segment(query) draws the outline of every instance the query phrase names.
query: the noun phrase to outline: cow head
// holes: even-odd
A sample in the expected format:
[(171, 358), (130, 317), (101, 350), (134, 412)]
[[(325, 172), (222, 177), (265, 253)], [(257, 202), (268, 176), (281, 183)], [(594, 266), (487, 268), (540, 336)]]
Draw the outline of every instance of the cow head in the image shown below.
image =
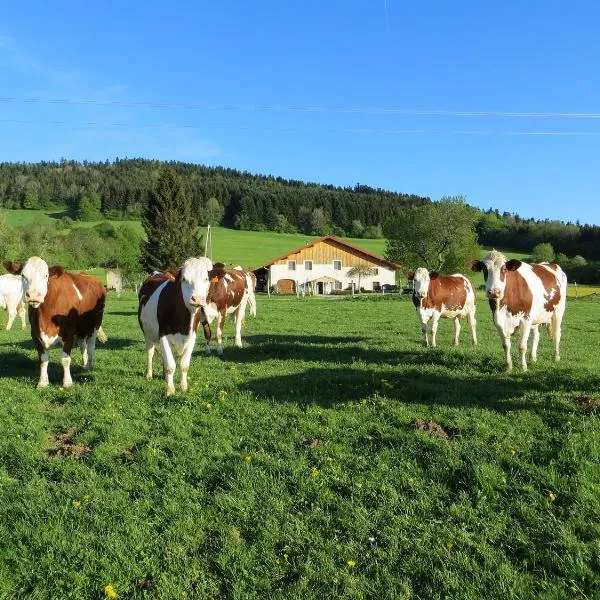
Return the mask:
[(485, 282), (486, 295), (491, 299), (496, 299), (501, 300), (504, 296), (506, 285), (506, 273), (509, 271), (515, 271), (522, 265), (521, 261), (515, 259), (509, 260), (501, 253), (495, 250), (493, 250), (481, 260), (475, 260), (471, 262), (471, 269), (474, 271), (483, 271)]
[(25, 301), (33, 308), (38, 308), (45, 300), (48, 290), (49, 279), (55, 277), (60, 277), (64, 272), (64, 268), (60, 266), (49, 267), (43, 259), (34, 256), (28, 259), (24, 265), (19, 263), (5, 262), (4, 265), (8, 271), (14, 274), (20, 274), (22, 277)]
[(181, 288), (183, 299), (188, 309), (192, 312), (196, 309), (206, 304), (210, 281), (209, 278), (209, 272), (212, 267), (212, 261), (205, 257), (200, 258), (190, 258), (186, 260), (177, 275)]
[(419, 267), (415, 272), (410, 274), (413, 276), (408, 279), (413, 281), (413, 295), (418, 299), (426, 298), (429, 290), (430, 281), (438, 277), (438, 272), (429, 272), (425, 267)]

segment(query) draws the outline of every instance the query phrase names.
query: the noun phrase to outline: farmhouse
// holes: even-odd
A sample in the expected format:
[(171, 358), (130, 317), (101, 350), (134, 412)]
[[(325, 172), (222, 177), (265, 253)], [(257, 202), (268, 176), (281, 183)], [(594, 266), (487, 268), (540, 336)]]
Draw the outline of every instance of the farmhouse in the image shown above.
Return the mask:
[(350, 272), (354, 267), (363, 266), (371, 269), (372, 275), (360, 275), (360, 287), (366, 290), (381, 290), (382, 286), (395, 285), (395, 274), (400, 266), (332, 235), (327, 235), (274, 259), (265, 265), (254, 270), (257, 280), (257, 290), (286, 294), (304, 293), (326, 295), (336, 291), (358, 289), (359, 279), (357, 275), (352, 276)]

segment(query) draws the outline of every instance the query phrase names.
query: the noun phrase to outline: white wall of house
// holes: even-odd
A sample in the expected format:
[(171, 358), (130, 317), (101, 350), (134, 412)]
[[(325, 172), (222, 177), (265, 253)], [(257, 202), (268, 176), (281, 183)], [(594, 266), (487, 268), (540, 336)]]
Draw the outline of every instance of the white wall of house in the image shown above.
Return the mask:
[[(271, 286), (274, 286), (280, 279), (293, 279), (298, 285), (318, 278), (328, 276), (342, 282), (342, 289), (349, 289), (353, 281), (356, 288), (358, 285), (358, 277), (349, 277), (348, 274), (352, 267), (343, 267), (339, 270), (334, 269), (333, 263), (327, 264), (322, 264), (312, 263), (312, 270), (306, 269), (303, 261), (297, 262), (295, 270), (289, 269), (287, 261), (285, 264), (273, 264), (270, 268)], [(361, 287), (366, 290), (372, 290), (374, 282), (380, 285), (389, 284), (393, 285), (396, 283), (395, 278), (395, 271), (381, 266), (374, 265), (371, 267), (377, 270), (377, 274), (367, 277), (361, 277), (360, 282)]]

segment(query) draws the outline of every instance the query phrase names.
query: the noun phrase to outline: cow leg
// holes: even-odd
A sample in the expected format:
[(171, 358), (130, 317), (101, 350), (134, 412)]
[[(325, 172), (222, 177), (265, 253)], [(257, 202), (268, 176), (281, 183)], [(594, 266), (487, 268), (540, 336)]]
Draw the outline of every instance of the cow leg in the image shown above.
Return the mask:
[(155, 342), (149, 339), (146, 339), (147, 366), (146, 374), (145, 377), (148, 379), (152, 379), (153, 375), (153, 359), (156, 347)]
[(196, 338), (196, 334), (191, 334), (180, 361), (181, 376), (180, 387), (182, 392), (187, 392), (188, 388), (188, 373), (193, 351), (195, 346)]
[(235, 343), (236, 347), (241, 348), (242, 346), (241, 332), (244, 320), (246, 308), (248, 301), (248, 296), (249, 295), (245, 294), (241, 301), (235, 316)]
[(43, 389), (49, 385), (48, 372), (49, 355), (46, 349), (38, 349), (39, 358), (40, 362), (40, 377), (39, 381), (37, 385), (37, 389)]
[(87, 370), (88, 368), (88, 364), (89, 358), (87, 345), (85, 339), (79, 339), (78, 337), (77, 341), (82, 355), (82, 362), (83, 368)]
[(22, 331), (23, 330), (25, 330), (26, 326), (26, 320), (25, 311), (26, 313), (25, 307), (25, 303), (21, 302), (20, 302), (17, 308), (17, 311), (20, 318)]
[(561, 329), (563, 314), (564, 307), (560, 311), (558, 310), (553, 314), (551, 322), (551, 332), (554, 343), (554, 361), (559, 363), (560, 359), (560, 349), (561, 333)]
[(17, 315), (16, 308), (10, 305), (7, 308), (8, 318), (6, 326), (6, 331), (10, 330), (15, 319)]
[(536, 325), (532, 327), (532, 340), (531, 357), (531, 361), (536, 363), (537, 359), (537, 353), (540, 335), (539, 331), (539, 327), (540, 326)]
[(454, 344), (456, 347), (459, 343), (459, 339), (461, 328), (460, 320), (459, 317), (455, 317), (454, 322), (454, 329), (455, 333), (454, 338)]
[(526, 360), (527, 346), (530, 333), (532, 328), (531, 323), (527, 321), (523, 321), (521, 325), (521, 338), (519, 347), (521, 356), (521, 366), (523, 371), (527, 371), (527, 364)]
[(167, 383), (167, 396), (172, 396), (175, 392), (174, 381), (173, 381), (176, 364), (169, 341), (166, 335), (160, 338), (160, 347), (164, 370)]
[(72, 338), (69, 340), (65, 340), (63, 344), (63, 351), (61, 355), (61, 363), (63, 367), (63, 387), (68, 388), (72, 386), (72, 380), (70, 370), (71, 358), (70, 353), (72, 348), (73, 342)]
[(226, 318), (226, 314), (227, 313), (223, 312), (219, 314), (217, 321), (217, 355), (223, 355), (223, 349), (222, 336)]
[(505, 370), (508, 372), (512, 371), (513, 366), (512, 362), (511, 353), (511, 334), (503, 329), (502, 327), (497, 327), (501, 340), (505, 355)]
[(203, 320), (202, 323), (204, 333), (205, 341), (205, 347), (204, 351), (207, 356), (211, 354), (210, 344), (211, 340), (211, 335), (212, 337), (210, 326), (207, 320)]
[(430, 346), (429, 345), (428, 332), (428, 321), (424, 317), (420, 315), (417, 310), (417, 315), (421, 326), (422, 338), (422, 345), (426, 347)]
[(476, 321), (475, 313), (474, 311), (470, 311), (467, 316), (470, 328), (471, 328), (472, 340), (472, 344), (477, 345)]
[(95, 349), (97, 333), (97, 330), (94, 330), (92, 334), (86, 339), (86, 346), (88, 361), (87, 359), (87, 364), (84, 364), (84, 368), (89, 371), (93, 370), (94, 363)]
[(440, 317), (440, 315), (434, 313), (433, 318), (432, 316), (431, 335), (431, 343), (432, 347), (436, 347), (436, 338), (438, 325)]

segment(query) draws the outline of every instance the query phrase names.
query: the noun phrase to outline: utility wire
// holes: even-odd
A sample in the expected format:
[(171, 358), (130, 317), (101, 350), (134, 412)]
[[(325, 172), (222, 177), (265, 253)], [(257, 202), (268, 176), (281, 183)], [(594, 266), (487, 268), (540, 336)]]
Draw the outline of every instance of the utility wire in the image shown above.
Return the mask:
[(179, 103), (140, 101), (106, 101), (86, 99), (59, 98), (55, 99), (34, 97), (22, 98), (11, 96), (0, 97), (0, 102), (7, 103), (37, 104), (100, 106), (129, 107), (141, 107), (167, 109), (190, 109), (212, 111), (225, 111), (286, 112), (328, 113), (367, 114), (392, 114), (418, 116), (482, 117), (521, 118), (535, 118), (552, 119), (556, 118), (579, 119), (600, 119), (600, 113), (591, 112), (521, 111), (487, 111), (412, 109), (396, 107), (356, 107), (305, 105), (216, 105), (193, 103)]
[(142, 123), (86, 121), (74, 122), (59, 120), (0, 119), (0, 123), (5, 123), (29, 125), (52, 125), (74, 127), (94, 127), (139, 129), (154, 128), (187, 129), (199, 129), (254, 130), (258, 128), (261, 132), (280, 133), (297, 133), (316, 134), (329, 133), (379, 135), (463, 135), (486, 136), (551, 136), (574, 137), (600, 137), (600, 131), (544, 131), (516, 130), (512, 131), (492, 130), (393, 129), (389, 128), (308, 128), (304, 127), (290, 128), (255, 127), (232, 125), (203, 125), (168, 123)]

